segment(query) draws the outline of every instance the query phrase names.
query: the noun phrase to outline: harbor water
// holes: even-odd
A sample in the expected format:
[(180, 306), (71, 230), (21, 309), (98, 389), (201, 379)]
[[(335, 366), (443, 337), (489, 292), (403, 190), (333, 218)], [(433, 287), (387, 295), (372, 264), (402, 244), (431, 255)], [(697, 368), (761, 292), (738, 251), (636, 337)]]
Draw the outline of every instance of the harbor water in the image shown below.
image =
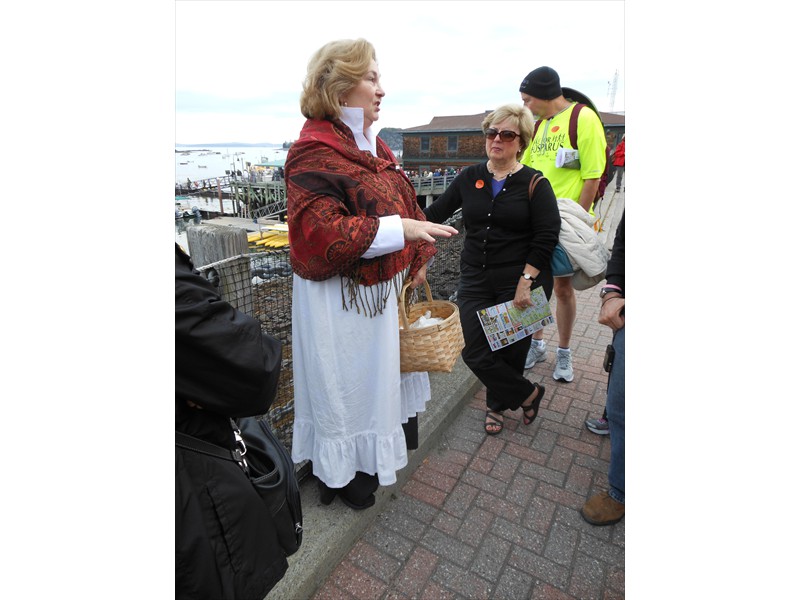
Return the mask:
[[(204, 145), (175, 147), (175, 184), (186, 184), (187, 180), (194, 181), (223, 177), (237, 171), (246, 175), (248, 168), (266, 163), (283, 165), (288, 151), (280, 146), (232, 146), (223, 147)], [(230, 198), (221, 198), (210, 188), (209, 192), (201, 195), (183, 196), (176, 196), (174, 209), (192, 216), (195, 207), (201, 211), (231, 215), (235, 214), (234, 200)], [(184, 250), (189, 251), (187, 242), (186, 229), (189, 225), (202, 222), (202, 216), (193, 216), (189, 218), (175, 218), (175, 240)]]
[(231, 146), (226, 148), (211, 146), (176, 146), (175, 151), (175, 184), (185, 184), (187, 179), (194, 181), (224, 176), (236, 171), (246, 172), (248, 165), (253, 166), (264, 163), (277, 163), (282, 164), (288, 151), (279, 146), (275, 147), (267, 146)]

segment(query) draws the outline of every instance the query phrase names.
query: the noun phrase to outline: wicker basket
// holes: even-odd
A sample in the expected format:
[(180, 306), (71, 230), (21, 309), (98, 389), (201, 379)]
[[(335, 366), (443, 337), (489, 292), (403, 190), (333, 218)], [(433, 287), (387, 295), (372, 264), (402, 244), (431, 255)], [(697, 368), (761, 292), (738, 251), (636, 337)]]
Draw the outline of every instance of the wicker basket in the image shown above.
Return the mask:
[[(401, 372), (429, 371), (450, 372), (465, 344), (457, 305), (449, 301), (433, 300), (429, 284), (426, 279), (425, 286), (428, 299), (406, 307), (406, 293), (411, 281), (405, 283), (401, 291), (399, 302), (400, 334), (400, 350)], [(444, 318), (442, 323), (418, 329), (409, 329), (409, 325), (424, 315), (429, 310), (432, 317)]]

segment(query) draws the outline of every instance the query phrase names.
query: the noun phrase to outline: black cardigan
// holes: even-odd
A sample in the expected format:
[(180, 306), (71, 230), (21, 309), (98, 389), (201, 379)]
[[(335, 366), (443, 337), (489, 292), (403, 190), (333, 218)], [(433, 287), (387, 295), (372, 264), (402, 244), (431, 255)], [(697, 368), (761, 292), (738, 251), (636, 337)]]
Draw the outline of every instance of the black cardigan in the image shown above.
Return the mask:
[(440, 223), (450, 217), (458, 208), (462, 208), (465, 232), (462, 262), (481, 269), (528, 263), (542, 272), (550, 273), (552, 253), (558, 240), (561, 222), (556, 198), (549, 181), (544, 179), (537, 184), (532, 202), (528, 197), (529, 184), (536, 171), (526, 166), (507, 178), (503, 188), (493, 200), (492, 195), (492, 175), (488, 171), (486, 162), (465, 168), (440, 197), (423, 211), (429, 220)]

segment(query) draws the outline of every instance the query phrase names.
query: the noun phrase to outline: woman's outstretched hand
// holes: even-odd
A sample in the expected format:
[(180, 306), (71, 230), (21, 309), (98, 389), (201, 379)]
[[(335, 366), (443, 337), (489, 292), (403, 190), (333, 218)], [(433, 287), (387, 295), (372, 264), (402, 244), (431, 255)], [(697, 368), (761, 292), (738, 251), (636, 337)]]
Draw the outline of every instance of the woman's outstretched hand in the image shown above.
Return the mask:
[(422, 240), (430, 242), (435, 242), (434, 237), (443, 237), (448, 238), (458, 233), (458, 230), (450, 226), (427, 221), (423, 221), (407, 218), (401, 218), (404, 236), (405, 241), (413, 241)]

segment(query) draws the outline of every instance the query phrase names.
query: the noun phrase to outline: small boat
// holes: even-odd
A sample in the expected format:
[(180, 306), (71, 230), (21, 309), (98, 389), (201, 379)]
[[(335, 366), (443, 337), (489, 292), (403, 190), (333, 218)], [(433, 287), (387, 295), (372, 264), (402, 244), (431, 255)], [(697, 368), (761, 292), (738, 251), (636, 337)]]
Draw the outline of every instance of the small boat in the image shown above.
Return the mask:
[(196, 205), (191, 207), (190, 212), (182, 208), (181, 208), (180, 204), (176, 202), (175, 213), (175, 220), (185, 219), (198, 219), (201, 217), (200, 208)]

